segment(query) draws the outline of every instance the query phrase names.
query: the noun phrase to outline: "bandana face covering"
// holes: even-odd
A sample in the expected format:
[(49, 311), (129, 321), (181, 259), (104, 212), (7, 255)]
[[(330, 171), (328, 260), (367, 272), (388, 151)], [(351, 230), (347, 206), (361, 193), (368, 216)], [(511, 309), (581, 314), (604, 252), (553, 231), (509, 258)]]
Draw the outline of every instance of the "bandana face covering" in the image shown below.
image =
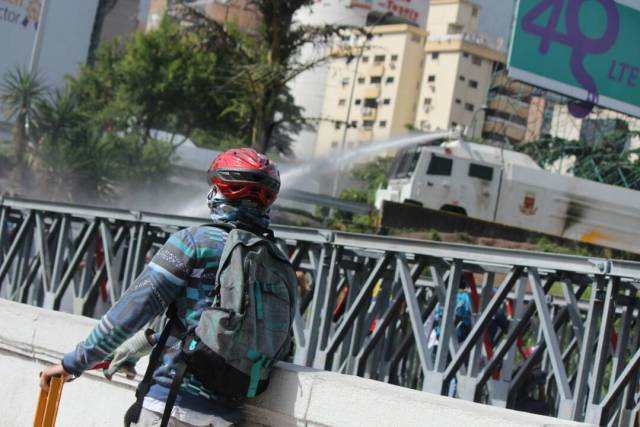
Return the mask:
[(210, 209), (210, 218), (215, 221), (234, 223), (247, 226), (250, 228), (266, 228), (270, 225), (269, 209), (263, 207), (251, 200), (245, 199), (233, 201), (226, 199), (215, 187), (211, 187), (207, 196), (207, 203)]

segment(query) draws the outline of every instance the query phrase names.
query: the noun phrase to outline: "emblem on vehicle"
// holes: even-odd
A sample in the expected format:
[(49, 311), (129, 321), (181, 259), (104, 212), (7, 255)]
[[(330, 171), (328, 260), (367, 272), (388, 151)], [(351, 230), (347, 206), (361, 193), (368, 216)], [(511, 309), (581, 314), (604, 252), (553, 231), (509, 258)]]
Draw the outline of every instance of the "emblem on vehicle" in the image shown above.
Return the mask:
[(525, 215), (534, 215), (537, 211), (537, 207), (535, 207), (535, 193), (531, 192), (525, 192), (523, 203), (519, 207), (520, 211)]

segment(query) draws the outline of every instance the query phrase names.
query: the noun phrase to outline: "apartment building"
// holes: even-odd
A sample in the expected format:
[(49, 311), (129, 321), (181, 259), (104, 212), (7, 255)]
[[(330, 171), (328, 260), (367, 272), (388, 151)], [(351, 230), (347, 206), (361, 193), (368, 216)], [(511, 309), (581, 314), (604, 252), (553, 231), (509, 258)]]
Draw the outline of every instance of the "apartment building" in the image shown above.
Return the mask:
[(544, 109), (553, 108), (551, 101), (539, 95), (534, 87), (524, 83), (510, 79), (504, 69), (495, 74), (489, 88), (482, 131), (482, 138), (487, 141), (499, 144), (507, 143), (514, 146), (522, 142), (535, 140), (548, 131), (550, 124)]
[(506, 54), (502, 49), (501, 43), (478, 33), (480, 6), (467, 0), (431, 0), (427, 27), (429, 37), (425, 45), (424, 58), (425, 65), (422, 77), (419, 104), (415, 118), (415, 128), (426, 131), (462, 127), (469, 129), (469, 136), (479, 137), (482, 131), (483, 117), (487, 94), (493, 74), (497, 67), (506, 62)]
[[(480, 137), (483, 131), (484, 109), (493, 72), (507, 61), (500, 42), (478, 34), (480, 6), (468, 0), (431, 0), (426, 32), (411, 25), (384, 25), (368, 28), (373, 35), (359, 62), (354, 60), (348, 63), (343, 59), (331, 60), (321, 116), (324, 120), (319, 126), (315, 155), (320, 156), (331, 152), (354, 147), (366, 142), (400, 135), (414, 128), (425, 131), (461, 127), (469, 128), (474, 137)], [(363, 36), (352, 35), (346, 38), (354, 47)], [(355, 84), (353, 100), (350, 92)]]
[(423, 64), (423, 54), (427, 33), (416, 26), (405, 24), (392, 24), (365, 28), (364, 32), (372, 34), (370, 38), (358, 33), (344, 35), (343, 43), (349, 44), (361, 53), (360, 59), (347, 60), (342, 57), (338, 57), (330, 62), (320, 123), (318, 127), (318, 138), (315, 149), (315, 156), (322, 156), (341, 149), (350, 149), (373, 140), (380, 140), (408, 132), (414, 121)]

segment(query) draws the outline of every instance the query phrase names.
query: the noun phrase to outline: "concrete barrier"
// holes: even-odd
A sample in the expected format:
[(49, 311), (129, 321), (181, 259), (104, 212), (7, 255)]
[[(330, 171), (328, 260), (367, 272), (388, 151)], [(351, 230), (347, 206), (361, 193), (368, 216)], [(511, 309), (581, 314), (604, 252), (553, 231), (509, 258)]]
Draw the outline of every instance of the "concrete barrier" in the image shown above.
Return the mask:
[[(491, 426), (568, 426), (587, 425), (552, 418), (527, 414), (411, 390), (375, 381), (281, 363), (275, 369), (269, 390), (246, 405), (243, 426), (297, 426), (320, 427), (357, 426)], [(0, 300), (0, 426), (31, 426), (38, 390), (38, 373), (43, 365), (59, 360), (60, 356), (86, 337), (96, 320)], [(58, 419), (58, 427), (95, 426), (117, 426), (122, 424), (122, 415), (132, 401), (135, 382), (119, 376), (109, 383), (100, 373), (90, 372), (64, 387)], [(142, 373), (145, 363), (143, 359), (139, 368)]]

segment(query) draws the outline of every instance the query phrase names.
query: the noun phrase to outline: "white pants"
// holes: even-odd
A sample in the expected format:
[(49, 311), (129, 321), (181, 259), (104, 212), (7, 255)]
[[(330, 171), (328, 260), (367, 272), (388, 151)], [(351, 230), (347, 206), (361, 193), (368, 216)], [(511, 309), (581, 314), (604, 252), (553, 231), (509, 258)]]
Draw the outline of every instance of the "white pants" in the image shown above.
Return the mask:
[[(131, 426), (142, 427), (156, 427), (160, 426), (162, 418), (162, 414), (161, 414), (142, 408), (139, 419), (137, 423), (131, 424)], [(168, 427), (203, 427), (201, 426), (195, 426), (191, 424), (186, 423), (171, 417), (168, 424)], [(217, 427), (213, 424), (208, 424), (210, 425), (205, 427)]]

